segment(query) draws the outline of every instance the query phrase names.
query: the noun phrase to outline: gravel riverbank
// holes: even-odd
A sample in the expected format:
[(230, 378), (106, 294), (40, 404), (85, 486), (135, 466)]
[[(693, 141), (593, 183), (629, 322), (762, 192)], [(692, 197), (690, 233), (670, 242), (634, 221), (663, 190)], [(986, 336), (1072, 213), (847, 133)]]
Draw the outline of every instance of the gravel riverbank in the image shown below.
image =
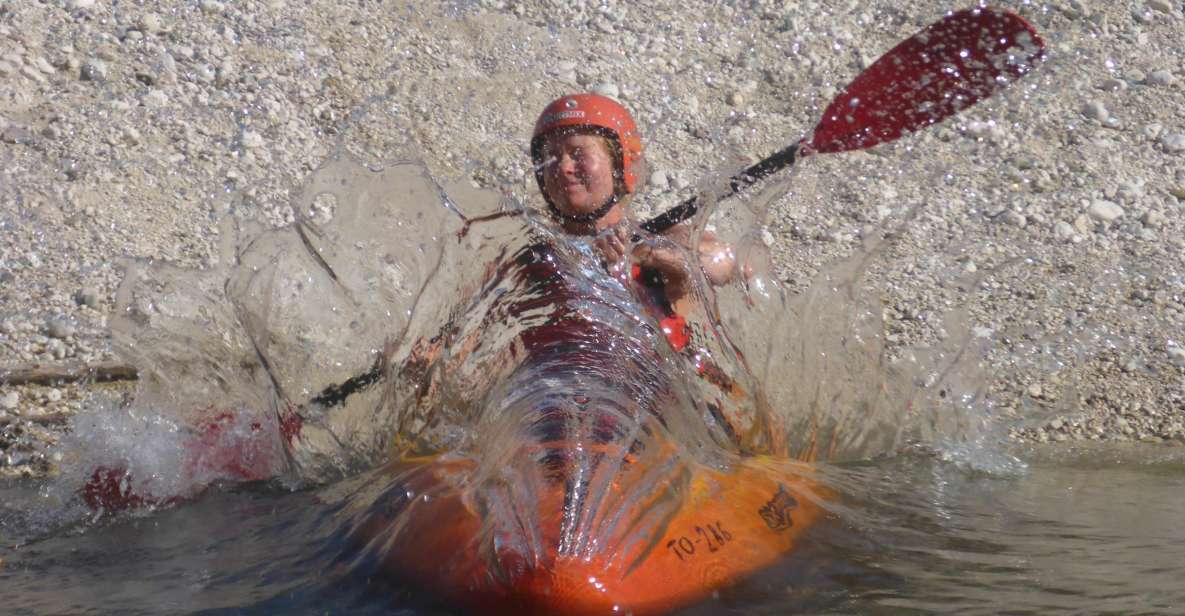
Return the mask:
[[(619, 98), (635, 111), (647, 140), (650, 175), (640, 207), (655, 213), (692, 194), (700, 180), (782, 148), (808, 130), (834, 92), (884, 51), (952, 8), (932, 1), (812, 2), (520, 2), (515, 0), (431, 3), (161, 1), (135, 4), (95, 0), (49, 0), (0, 4), (0, 379), (10, 367), (90, 364), (114, 360), (105, 329), (124, 258), (163, 259), (192, 267), (210, 263), (219, 240), (217, 222), (232, 193), (245, 195), (239, 214), (273, 225), (292, 221), (285, 195), (342, 144), (377, 161), (415, 154), (440, 178), (463, 179), (537, 203), (525, 146), (536, 112), (558, 93), (589, 89)], [(815, 159), (795, 172), (789, 193), (775, 205), (766, 232), (780, 276), (791, 290), (802, 290), (823, 265), (859, 251), (868, 236), (892, 236), (869, 275), (882, 289), (889, 350), (924, 347), (954, 335), (943, 316), (965, 308), (963, 327), (984, 342), (990, 394), (1020, 440), (1043, 442), (1083, 439), (1185, 443), (1185, 5), (1179, 0), (1111, 4), (1054, 0), (1004, 3), (1032, 21), (1050, 43), (1046, 64), (999, 98), (889, 147)], [(0, 384), (0, 476), (42, 475), (53, 470), (44, 450), (91, 395), (124, 395), (118, 386)]]

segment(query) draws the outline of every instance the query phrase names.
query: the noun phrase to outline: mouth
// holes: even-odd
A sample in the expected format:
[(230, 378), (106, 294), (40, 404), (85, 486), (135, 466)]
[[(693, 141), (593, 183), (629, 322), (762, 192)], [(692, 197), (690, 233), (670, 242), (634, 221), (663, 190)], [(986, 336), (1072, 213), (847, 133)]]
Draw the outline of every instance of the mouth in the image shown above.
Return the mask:
[(572, 195), (583, 192), (586, 190), (583, 184), (578, 182), (572, 183), (566, 183), (561, 185), (561, 189), (564, 193), (568, 195)]

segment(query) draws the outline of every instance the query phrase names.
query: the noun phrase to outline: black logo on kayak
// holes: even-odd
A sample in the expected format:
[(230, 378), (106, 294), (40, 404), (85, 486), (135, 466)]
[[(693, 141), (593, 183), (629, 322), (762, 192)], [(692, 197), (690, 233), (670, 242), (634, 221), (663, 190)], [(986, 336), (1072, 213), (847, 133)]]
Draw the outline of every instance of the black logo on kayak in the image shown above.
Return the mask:
[(794, 497), (780, 484), (779, 489), (768, 502), (757, 511), (769, 528), (775, 531), (783, 531), (789, 529), (793, 524), (791, 513), (791, 509), (797, 508), (798, 504)]

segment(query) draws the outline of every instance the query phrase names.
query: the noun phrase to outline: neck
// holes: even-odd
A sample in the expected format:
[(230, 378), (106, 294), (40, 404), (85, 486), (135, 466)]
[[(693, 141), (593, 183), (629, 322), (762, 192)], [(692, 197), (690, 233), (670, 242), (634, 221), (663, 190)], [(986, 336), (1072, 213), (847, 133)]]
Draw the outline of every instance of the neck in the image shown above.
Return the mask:
[(616, 193), (596, 210), (582, 215), (571, 215), (560, 211), (550, 199), (548, 199), (549, 212), (559, 221), (567, 233), (582, 235), (592, 235), (618, 223), (623, 218), (622, 205)]
[(584, 222), (565, 220), (562, 221), (562, 226), (565, 232), (574, 235), (595, 235), (606, 229), (619, 223), (623, 217), (622, 209), (620, 204), (615, 204), (604, 215), (597, 219), (592, 221)]

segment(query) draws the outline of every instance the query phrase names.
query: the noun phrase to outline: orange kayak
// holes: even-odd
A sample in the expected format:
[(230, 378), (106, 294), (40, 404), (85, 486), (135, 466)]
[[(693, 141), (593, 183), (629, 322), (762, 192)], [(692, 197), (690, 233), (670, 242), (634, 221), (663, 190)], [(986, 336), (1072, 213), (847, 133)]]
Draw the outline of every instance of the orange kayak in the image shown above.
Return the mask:
[[(666, 464), (655, 493), (637, 500), (618, 493), (619, 485), (627, 485), (654, 469), (618, 468), (619, 480), (601, 490), (595, 506), (576, 505), (570, 467), (566, 481), (547, 482), (530, 503), (476, 499), (460, 485), (475, 474), (473, 461), (436, 459), (395, 461), (381, 473), (392, 480), (368, 499), (371, 504), (353, 527), (352, 538), (395, 579), (462, 609), (495, 614), (659, 614), (696, 603), (791, 554), (805, 531), (821, 517), (809, 465), (767, 465), (754, 458), (721, 471), (698, 463)], [(506, 486), (509, 491), (530, 491), (522, 486)]]

